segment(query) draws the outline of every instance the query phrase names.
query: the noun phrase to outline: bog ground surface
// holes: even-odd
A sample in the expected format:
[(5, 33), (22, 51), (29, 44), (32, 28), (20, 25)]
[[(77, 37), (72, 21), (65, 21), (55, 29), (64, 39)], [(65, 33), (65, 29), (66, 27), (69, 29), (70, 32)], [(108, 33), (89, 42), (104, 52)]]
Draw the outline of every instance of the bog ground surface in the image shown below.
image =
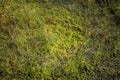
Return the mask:
[(100, 0), (102, 1), (96, 0), (74, 0), (76, 1), (70, 0), (55, 0), (57, 1), (51, 0), (0, 0), (0, 80), (119, 80), (120, 78), (120, 20), (120, 8), (119, 1), (111, 0)]

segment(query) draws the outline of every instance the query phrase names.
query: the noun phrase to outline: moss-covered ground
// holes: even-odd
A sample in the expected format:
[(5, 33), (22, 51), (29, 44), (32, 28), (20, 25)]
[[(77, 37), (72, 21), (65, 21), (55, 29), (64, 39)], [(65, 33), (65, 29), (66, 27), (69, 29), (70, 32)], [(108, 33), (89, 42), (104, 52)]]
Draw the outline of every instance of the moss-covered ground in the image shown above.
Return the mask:
[[(120, 78), (120, 28), (119, 23), (114, 14), (111, 14), (109, 10), (112, 7), (102, 7), (95, 2), (95, 0), (89, 0), (91, 1), (83, 0), (77, 0), (73, 2), (72, 0), (65, 1), (55, 0), (57, 1), (41, 0), (0, 0), (0, 80), (119, 80)], [(117, 18), (118, 20), (120, 16), (119, 12), (120, 10), (119, 5), (115, 6)]]

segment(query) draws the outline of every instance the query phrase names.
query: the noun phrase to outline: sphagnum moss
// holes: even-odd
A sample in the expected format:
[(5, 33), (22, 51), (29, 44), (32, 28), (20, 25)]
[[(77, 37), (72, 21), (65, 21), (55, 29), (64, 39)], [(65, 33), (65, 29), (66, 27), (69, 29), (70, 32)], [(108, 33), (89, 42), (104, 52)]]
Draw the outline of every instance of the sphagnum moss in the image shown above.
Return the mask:
[[(52, 1), (44, 0), (12, 0), (8, 1), (0, 1), (0, 59), (0, 79), (3, 80), (22, 80), (20, 79), (27, 80), (94, 80), (119, 79), (120, 70), (119, 66), (120, 62), (119, 58), (120, 56), (119, 52), (120, 52), (119, 42), (120, 38), (120, 30), (117, 23), (116, 27), (116, 22), (112, 22), (114, 14), (110, 13), (109, 9), (113, 7), (105, 8), (108, 6), (104, 3), (105, 7), (99, 5), (98, 0), (90, 0), (92, 1), (80, 0), (73, 1), (71, 0), (65, 1), (55, 0), (57, 1), (51, 0)], [(114, 10), (119, 9), (119, 5), (114, 6)], [(117, 15), (119, 16), (118, 11), (116, 11)], [(108, 0), (102, 0), (104, 2)], [(113, 1), (114, 4), (116, 3)]]

